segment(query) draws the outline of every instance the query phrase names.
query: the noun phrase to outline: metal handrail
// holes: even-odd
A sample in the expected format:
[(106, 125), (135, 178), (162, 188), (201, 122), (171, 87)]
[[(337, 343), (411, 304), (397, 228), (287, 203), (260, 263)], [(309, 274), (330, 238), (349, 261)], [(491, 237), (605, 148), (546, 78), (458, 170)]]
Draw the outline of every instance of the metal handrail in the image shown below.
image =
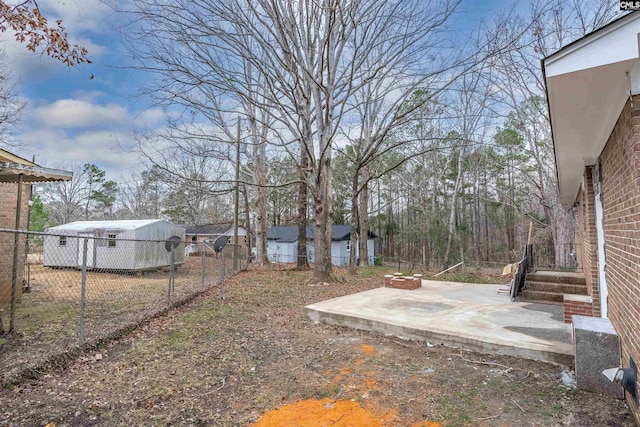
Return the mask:
[(532, 259), (533, 245), (525, 245), (523, 251), (523, 255), (521, 260), (518, 264), (513, 280), (512, 279), (510, 290), (511, 300), (514, 301), (517, 296), (521, 294), (525, 286), (526, 282), (526, 274), (531, 270), (532, 266)]

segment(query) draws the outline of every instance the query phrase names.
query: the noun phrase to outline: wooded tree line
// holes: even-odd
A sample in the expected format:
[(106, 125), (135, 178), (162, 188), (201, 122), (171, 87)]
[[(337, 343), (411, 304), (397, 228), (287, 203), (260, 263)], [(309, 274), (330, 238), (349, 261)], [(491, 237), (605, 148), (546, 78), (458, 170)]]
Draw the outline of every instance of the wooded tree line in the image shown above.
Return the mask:
[[(484, 262), (507, 262), (519, 256), (531, 220), (535, 226), (534, 241), (556, 258), (573, 243), (573, 215), (560, 207), (540, 59), (618, 16), (618, 2), (600, 0), (565, 2), (537, 1), (518, 5), (466, 32), (454, 25), (460, 1), (376, 0), (134, 0), (128, 47), (139, 68), (152, 76), (145, 91), (156, 105), (166, 109), (170, 118), (160, 130), (136, 129), (137, 151), (147, 164), (143, 171), (109, 188), (83, 170), (77, 184), (83, 188), (83, 200), (64, 199), (59, 188), (76, 184), (58, 184), (42, 189), (41, 198), (54, 223), (84, 217), (133, 218), (166, 217), (179, 223), (204, 223), (231, 221), (236, 158), (240, 150), (240, 221), (256, 233), (258, 264), (266, 263), (266, 230), (270, 225), (314, 225), (315, 277), (323, 281), (331, 280), (330, 233), (332, 222), (353, 224), (351, 248), (359, 247), (361, 263), (367, 261), (366, 230), (377, 233), (377, 255), (410, 260), (432, 266), (449, 266), (463, 257)], [(300, 242), (299, 264), (306, 264), (305, 241)], [(77, 205), (70, 215), (60, 213), (65, 203)], [(352, 265), (358, 262), (352, 249)]]

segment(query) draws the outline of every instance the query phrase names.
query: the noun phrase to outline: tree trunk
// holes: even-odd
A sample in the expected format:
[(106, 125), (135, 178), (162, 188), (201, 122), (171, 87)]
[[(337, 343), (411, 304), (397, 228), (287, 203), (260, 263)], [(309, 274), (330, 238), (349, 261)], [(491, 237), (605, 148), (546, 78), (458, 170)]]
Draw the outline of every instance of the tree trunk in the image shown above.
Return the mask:
[[(370, 177), (369, 174), (369, 169), (366, 165), (362, 170), (362, 175), (363, 187), (359, 195), (359, 211), (358, 218), (359, 234), (358, 238), (359, 250), (359, 265), (369, 266), (368, 245), (368, 232), (369, 228), (368, 223), (368, 209), (369, 201), (368, 182)], [(352, 252), (355, 252), (355, 247), (352, 245)]]
[(458, 169), (450, 206), (448, 226), (447, 241), (444, 258), (444, 267), (448, 267), (450, 260), (451, 248), (455, 227), (457, 198), (462, 178), (463, 163), (462, 161), (464, 153), (463, 153), (462, 149), (458, 156), (457, 165)]
[(254, 181), (257, 187), (256, 190), (255, 209), (256, 217), (255, 229), (256, 239), (256, 265), (261, 266), (268, 264), (267, 241), (268, 215), (268, 209), (269, 199), (266, 186), (267, 182), (266, 160), (266, 141), (264, 137), (259, 135), (256, 120), (251, 109), (252, 115), (249, 120), (254, 147)]
[[(358, 236), (357, 232), (359, 224), (359, 219), (358, 198), (356, 195), (356, 190), (354, 190), (351, 199), (351, 210), (350, 221), (351, 229), (350, 236), (349, 259), (349, 267), (350, 274), (357, 274), (357, 269), (358, 261), (356, 257), (356, 249), (358, 242)], [(352, 185), (352, 189), (358, 187), (358, 180), (357, 175), (354, 175)]]
[(247, 262), (250, 262), (252, 253), (251, 227), (250, 210), (250, 206), (247, 186), (243, 184), (243, 191), (245, 210), (245, 229), (246, 233), (245, 235), (245, 239)]
[(314, 195), (314, 220), (315, 224), (314, 237), (315, 256), (314, 271), (314, 278), (321, 282), (332, 282), (331, 237), (331, 223), (330, 219), (331, 201), (331, 153), (326, 151), (325, 155), (319, 162), (317, 174), (314, 178), (316, 181), (316, 191)]
[[(308, 201), (308, 186), (307, 182), (308, 178), (308, 168), (309, 162), (307, 153), (302, 146), (301, 151), (300, 176), (300, 181), (298, 192), (297, 208), (298, 240), (297, 265), (298, 267), (303, 268), (309, 267), (307, 255), (307, 241), (306, 236)], [(317, 258), (313, 262), (317, 264)], [(315, 256), (317, 256), (317, 251)]]

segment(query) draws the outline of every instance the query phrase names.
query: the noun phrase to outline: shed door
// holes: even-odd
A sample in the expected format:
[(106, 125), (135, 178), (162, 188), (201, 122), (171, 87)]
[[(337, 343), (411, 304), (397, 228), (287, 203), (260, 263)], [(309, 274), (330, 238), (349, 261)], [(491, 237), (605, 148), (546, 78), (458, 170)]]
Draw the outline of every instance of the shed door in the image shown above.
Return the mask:
[[(95, 265), (95, 253), (94, 246), (95, 240), (92, 238), (90, 239), (86, 239), (87, 243), (87, 268), (93, 268)], [(84, 237), (95, 237), (91, 234), (79, 234), (78, 253), (78, 266), (81, 268), (83, 264), (83, 256), (84, 240), (86, 240), (81, 238)]]

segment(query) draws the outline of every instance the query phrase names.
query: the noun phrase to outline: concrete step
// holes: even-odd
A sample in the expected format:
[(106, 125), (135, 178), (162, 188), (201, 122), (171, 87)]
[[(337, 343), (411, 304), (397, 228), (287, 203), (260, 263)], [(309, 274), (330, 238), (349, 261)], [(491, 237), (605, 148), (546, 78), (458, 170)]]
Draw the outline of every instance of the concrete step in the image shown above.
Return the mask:
[(568, 272), (544, 271), (535, 271), (527, 274), (527, 281), (561, 283), (565, 284), (586, 285), (586, 279), (582, 273)]
[(551, 301), (561, 303), (563, 302), (564, 294), (559, 292), (543, 291), (533, 290), (525, 288), (523, 292), (523, 299), (527, 301), (532, 300), (547, 301)]
[(571, 294), (583, 295), (587, 295), (587, 289), (586, 284), (581, 285), (575, 284), (557, 283), (542, 281), (535, 281), (529, 280), (529, 276), (527, 276), (526, 285), (526, 289), (538, 291), (545, 291), (562, 293)]

